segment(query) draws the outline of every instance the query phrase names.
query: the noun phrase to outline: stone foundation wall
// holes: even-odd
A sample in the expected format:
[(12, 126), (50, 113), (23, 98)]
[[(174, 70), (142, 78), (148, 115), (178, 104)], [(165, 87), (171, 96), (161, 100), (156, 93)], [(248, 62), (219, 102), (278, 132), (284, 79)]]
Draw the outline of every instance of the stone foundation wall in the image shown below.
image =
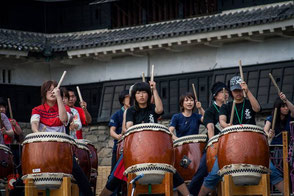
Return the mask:
[[(104, 166), (110, 166), (111, 164), (112, 149), (113, 145), (113, 140), (110, 136), (109, 129), (107, 125), (107, 123), (100, 123), (102, 124), (94, 125), (83, 128), (83, 134), (84, 138), (89, 140), (92, 141), (97, 149), (99, 160), (99, 165)], [(257, 125), (263, 127), (267, 114), (261, 114), (256, 117), (256, 119)], [(23, 130), (25, 134), (27, 134), (31, 133), (31, 131), (30, 124), (26, 123), (19, 123)], [(160, 123), (166, 126), (168, 126), (170, 120), (162, 120)], [(205, 133), (206, 131), (203, 125), (201, 125), (200, 128), (200, 133)]]

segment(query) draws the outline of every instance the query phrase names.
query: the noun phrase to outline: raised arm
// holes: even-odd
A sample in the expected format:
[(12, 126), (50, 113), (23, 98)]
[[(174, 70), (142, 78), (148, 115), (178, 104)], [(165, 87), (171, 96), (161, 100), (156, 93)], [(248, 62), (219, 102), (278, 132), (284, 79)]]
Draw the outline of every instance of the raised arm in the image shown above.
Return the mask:
[(287, 106), (289, 108), (291, 117), (293, 117), (294, 119), (294, 105), (287, 99), (286, 95), (282, 92), (281, 91), (280, 96), (281, 100), (284, 101), (284, 102)]
[(242, 82), (241, 85), (242, 88), (246, 93), (251, 105), (254, 112), (259, 112), (261, 108), (259, 103), (256, 98), (255, 98), (251, 92), (248, 88), (247, 84), (244, 82)]
[(60, 121), (64, 124), (67, 124), (68, 122), (68, 116), (63, 102), (62, 97), (61, 97), (59, 88), (55, 87), (57, 88), (54, 88), (52, 92), (55, 97), (57, 98), (58, 109), (59, 113), (59, 117)]
[(154, 101), (155, 105), (155, 111), (157, 114), (161, 114), (163, 111), (163, 105), (161, 99), (158, 94), (156, 87), (156, 83), (153, 81), (149, 81), (150, 86), (153, 92)]
[(83, 110), (85, 114), (86, 119), (86, 123), (89, 124), (92, 122), (92, 118), (90, 114), (87, 109), (87, 103), (85, 101), (81, 101), (83, 102), (80, 102), (80, 106)]

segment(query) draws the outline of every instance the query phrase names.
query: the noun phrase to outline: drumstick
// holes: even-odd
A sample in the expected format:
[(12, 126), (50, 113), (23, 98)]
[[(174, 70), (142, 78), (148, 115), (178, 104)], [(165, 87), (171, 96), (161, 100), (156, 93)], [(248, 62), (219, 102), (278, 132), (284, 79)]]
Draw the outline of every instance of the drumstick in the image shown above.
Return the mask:
[[(271, 129), (274, 130), (275, 128), (276, 119), (277, 113), (277, 108), (275, 108), (274, 111), (273, 120), (272, 121), (272, 125)], [(268, 143), (270, 144), (273, 138), (273, 137), (269, 138), (268, 139)]]
[(79, 86), (76, 86), (76, 87), (80, 101), (81, 102), (83, 102), (83, 99), (80, 91)]
[[(241, 60), (239, 60), (239, 68), (240, 74), (242, 81), (243, 82), (244, 82), (244, 78), (242, 66)], [(244, 90), (243, 89), (243, 94), (245, 98), (246, 96), (246, 94)]]
[(145, 82), (145, 74), (146, 73), (142, 72), (142, 82)]
[(225, 88), (223, 88), (223, 91), (224, 101), (223, 101), (225, 105), (226, 103), (226, 99), (225, 92)]
[(236, 102), (235, 104), (235, 100), (234, 99), (231, 112), (230, 121), (230, 125), (234, 124), (233, 123), (234, 114), (235, 110), (234, 110)]
[(269, 76), (272, 82), (276, 88), (278, 92), (279, 96), (280, 95), (280, 91), (281, 92), (276, 82), (271, 73), (269, 73)]
[(192, 87), (194, 94), (196, 103), (197, 102), (198, 102), (197, 94), (196, 91), (194, 83), (192, 83)]
[(11, 119), (13, 119), (13, 115), (10, 101), (10, 98), (8, 98), (8, 104), (10, 116)]
[(154, 81), (154, 65), (152, 65), (151, 70), (151, 79), (149, 80)]
[(59, 88), (64, 78), (66, 73), (68, 72), (64, 71), (61, 77), (57, 86), (57, 88)]

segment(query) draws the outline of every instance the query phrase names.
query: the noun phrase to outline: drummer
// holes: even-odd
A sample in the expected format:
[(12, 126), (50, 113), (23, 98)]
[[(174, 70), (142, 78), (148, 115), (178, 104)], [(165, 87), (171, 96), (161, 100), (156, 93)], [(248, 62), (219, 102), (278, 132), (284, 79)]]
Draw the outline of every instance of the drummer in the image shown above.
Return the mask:
[[(32, 113), (31, 120), (31, 125), (32, 131), (36, 133), (41, 131), (52, 132), (60, 132), (65, 133), (65, 126), (67, 125), (70, 118), (70, 109), (65, 107), (60, 92), (59, 88), (57, 88), (57, 82), (50, 80), (43, 83), (41, 87), (42, 104), (32, 109)], [(80, 191), (85, 195), (93, 195), (90, 185), (87, 178), (78, 165), (74, 157), (73, 159), (73, 175), (77, 182)]]
[[(134, 101), (134, 105), (129, 108), (126, 112), (126, 129), (127, 129), (134, 125), (144, 123), (157, 123), (159, 116), (163, 114), (163, 105), (156, 88), (156, 83), (153, 81), (149, 81), (149, 85), (145, 82), (136, 83), (132, 89), (131, 96)], [(101, 196), (107, 196), (112, 194), (118, 186), (123, 178), (124, 167), (120, 167), (120, 165), (123, 165), (122, 156), (121, 156), (105, 187), (101, 193)], [(180, 192), (184, 195), (189, 195), (189, 192), (182, 178), (179, 186)], [(151, 104), (151, 88), (152, 90), (155, 104)]]
[(60, 88), (61, 92), (62, 99), (66, 109), (68, 110), (68, 108), (70, 109), (71, 113), (70, 112), (71, 116), (68, 125), (66, 127), (66, 133), (72, 137), (72, 138), (77, 139), (76, 132), (76, 131), (81, 129), (82, 127), (82, 125), (78, 111), (74, 108), (69, 108), (68, 104), (69, 98), (69, 94), (66, 88), (64, 87)]
[[(1, 112), (0, 114), (1, 116), (0, 122), (1, 128), (0, 126), (1, 131), (0, 138), (0, 144), (5, 144), (4, 139), (5, 135), (7, 135), (11, 137), (13, 137), (14, 133), (10, 123), (9, 120), (5, 114)], [(4, 134), (4, 138), (3, 136)]]
[[(69, 97), (68, 106), (75, 109), (79, 112), (80, 119), (82, 123), (82, 125), (86, 126), (92, 122), (92, 118), (90, 114), (87, 109), (87, 103), (85, 101), (81, 101), (80, 103), (80, 107), (76, 107), (75, 104), (77, 100), (74, 89), (68, 88)], [(76, 131), (76, 135), (77, 139), (83, 139), (82, 130), (83, 129), (80, 129)]]
[[(222, 129), (222, 128), (219, 124), (219, 112), (220, 108), (223, 104), (223, 103), (227, 101), (229, 97), (229, 90), (225, 84), (221, 82), (217, 82), (212, 85), (211, 89), (212, 97), (213, 98), (212, 103), (209, 108), (206, 109), (204, 116), (203, 122), (208, 131), (208, 138), (210, 139), (215, 135), (219, 134)], [(208, 174), (207, 172), (206, 159), (206, 150), (202, 155), (201, 159), (200, 164), (197, 171), (193, 177), (189, 185), (189, 190), (191, 194), (196, 196), (199, 192), (204, 179)]]
[[(180, 98), (179, 102), (181, 113), (175, 114), (173, 116), (170, 123), (169, 129), (172, 134), (172, 136), (174, 140), (180, 137), (196, 134), (199, 134), (199, 129), (200, 123), (203, 123), (203, 117), (205, 112), (201, 105), (201, 102), (195, 100), (195, 98), (193, 94), (188, 92), (188, 93), (181, 95)], [(200, 114), (196, 113), (193, 113), (194, 107), (195, 109), (195, 104)], [(176, 135), (175, 133), (176, 130)]]
[[(255, 114), (261, 110), (261, 108), (258, 102), (248, 88), (247, 84), (238, 76), (234, 76), (230, 81), (230, 89), (233, 97), (236, 103), (235, 112), (233, 123), (233, 125), (244, 124), (251, 124), (256, 125), (255, 118)], [(218, 183), (221, 179), (221, 178), (217, 173), (219, 169), (217, 156), (215, 162), (211, 171), (205, 179), (199, 193), (200, 196), (204, 196), (213, 191)], [(224, 128), (232, 125), (228, 123), (233, 103), (233, 100), (227, 104), (223, 104), (219, 111), (220, 115), (219, 117), (220, 125)], [(271, 171), (270, 178), (271, 182), (280, 192), (284, 193), (283, 186), (283, 179), (281, 175), (270, 161), (270, 167)], [(244, 98), (243, 91), (247, 94), (248, 100)]]
[(116, 158), (117, 148), (117, 144), (118, 140), (122, 139), (122, 129), (123, 117), (124, 111), (130, 107), (130, 100), (129, 91), (127, 90), (125, 90), (121, 92), (119, 97), (119, 101), (121, 105), (121, 108), (112, 115), (109, 123), (110, 131), (110, 136), (114, 139), (114, 143), (113, 147), (112, 156), (111, 171), (112, 171), (117, 161)]
[[(22, 134), (22, 130), (18, 123), (17, 123), (15, 119), (10, 119), (9, 117), (9, 121), (11, 125), (12, 129), (12, 131), (11, 131), (7, 129), (2, 131), (4, 135), (4, 142), (6, 145), (9, 144), (13, 143), (14, 136), (15, 137), (20, 136)], [(0, 97), (0, 112), (6, 115), (7, 107), (7, 103), (3, 97)]]
[[(279, 97), (276, 100), (273, 108), (277, 108), (277, 115), (276, 122), (274, 130), (272, 128), (271, 130), (272, 123), (272, 119), (273, 119), (272, 115), (267, 117), (266, 120), (264, 130), (272, 140), (271, 143), (273, 145), (281, 145), (282, 143), (282, 136), (281, 132), (285, 130), (289, 132), (290, 130), (290, 122), (294, 120), (294, 107), (292, 103), (288, 100), (285, 94), (281, 92)], [(273, 115), (274, 111), (274, 109), (272, 113)]]

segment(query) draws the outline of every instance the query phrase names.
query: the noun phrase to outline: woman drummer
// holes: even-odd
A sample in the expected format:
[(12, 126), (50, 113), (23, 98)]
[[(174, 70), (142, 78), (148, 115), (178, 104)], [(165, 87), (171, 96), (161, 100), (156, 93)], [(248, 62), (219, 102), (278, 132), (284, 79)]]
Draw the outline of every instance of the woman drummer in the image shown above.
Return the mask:
[[(173, 116), (170, 124), (169, 129), (173, 136), (174, 140), (180, 137), (196, 134), (199, 134), (199, 129), (200, 123), (203, 123), (203, 117), (205, 112), (201, 105), (201, 102), (195, 100), (195, 98), (193, 94), (188, 92), (180, 97), (179, 103), (181, 111), (181, 113), (175, 114)], [(200, 114), (196, 113), (192, 113), (195, 107), (195, 104)], [(175, 133), (176, 130), (176, 135)]]
[[(43, 83), (41, 87), (42, 104), (32, 109), (31, 123), (32, 131), (36, 133), (40, 131), (53, 132), (60, 132), (65, 133), (65, 126), (67, 125), (70, 118), (70, 109), (64, 105), (60, 91), (57, 87), (57, 82), (50, 80)], [(76, 180), (80, 190), (84, 195), (93, 195), (90, 185), (87, 178), (73, 157), (73, 175)]]
[(287, 99), (286, 95), (281, 92), (279, 97), (276, 100), (274, 104), (274, 108), (277, 108), (277, 116), (275, 125), (274, 129), (271, 129), (273, 116), (274, 111), (273, 109), (272, 115), (267, 117), (266, 120), (264, 130), (272, 140), (270, 144), (275, 145), (282, 144), (282, 131), (290, 131), (290, 122), (294, 120), (294, 107), (292, 103)]

